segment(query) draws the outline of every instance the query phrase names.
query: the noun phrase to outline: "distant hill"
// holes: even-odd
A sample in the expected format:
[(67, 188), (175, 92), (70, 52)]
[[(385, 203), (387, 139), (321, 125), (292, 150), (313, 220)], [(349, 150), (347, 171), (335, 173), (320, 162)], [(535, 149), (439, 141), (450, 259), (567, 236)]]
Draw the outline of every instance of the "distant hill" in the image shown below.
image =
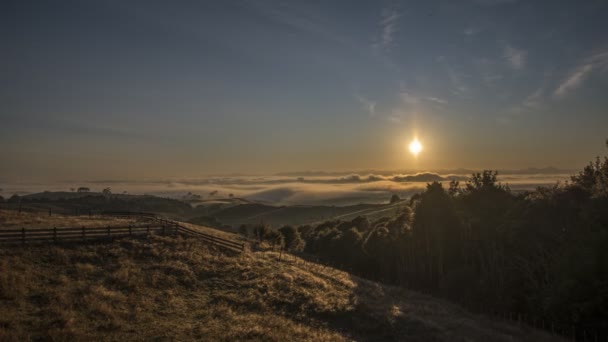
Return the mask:
[[(319, 171), (301, 171), (277, 173), (276, 176), (297, 177), (317, 177), (353, 175), (380, 175), (384, 176), (403, 175), (408, 175), (412, 176), (417, 174), (426, 173), (434, 173), (442, 175), (450, 174), (457, 175), (470, 175), (470, 174), (483, 171), (480, 169), (476, 169), (459, 168), (455, 169), (444, 169), (428, 170), (424, 172), (409, 170), (358, 170), (337, 172)], [(498, 170), (500, 174), (569, 174), (577, 171), (573, 169), (561, 169), (550, 166), (539, 168), (531, 167), (519, 169), (504, 169)]]
[(216, 228), (226, 231), (233, 231), (242, 224), (266, 223), (273, 226), (311, 224), (335, 218), (344, 219), (351, 219), (357, 216), (364, 216), (374, 219), (384, 216), (389, 217), (393, 216), (401, 210), (405, 202), (390, 204), (360, 204), (339, 206), (327, 205), (309, 205), (277, 206), (258, 201), (253, 201), (241, 198), (221, 198), (209, 200), (203, 200), (190, 203), (175, 199), (146, 195), (115, 194), (109, 195), (93, 192), (80, 193), (76, 192), (44, 192), (22, 196), (22, 206), (27, 209), (43, 211), (50, 209), (56, 213), (73, 214), (106, 211), (136, 211), (157, 213), (171, 218), (183, 220)]
[(198, 223), (205, 222), (210, 216), (222, 223), (237, 227), (242, 224), (253, 224), (262, 223), (278, 227), (284, 225), (298, 225), (319, 223), (331, 219), (351, 219), (357, 216), (365, 216), (371, 219), (375, 219), (381, 216), (392, 217), (404, 208), (405, 202), (399, 202), (391, 204), (362, 204), (343, 206), (307, 206), (303, 205), (285, 206), (276, 206), (259, 203), (250, 203), (219, 206), (218, 208), (214, 203), (212, 208), (198, 207), (194, 211), (202, 214), (201, 217), (192, 217), (189, 222)]
[(21, 205), (27, 207), (43, 210), (50, 208), (59, 213), (81, 213), (107, 211), (132, 211), (151, 212), (168, 215), (174, 217), (182, 217), (190, 212), (192, 208), (190, 205), (179, 200), (148, 195), (113, 194), (109, 195), (93, 192), (43, 192), (41, 193), (30, 194), (21, 197)]

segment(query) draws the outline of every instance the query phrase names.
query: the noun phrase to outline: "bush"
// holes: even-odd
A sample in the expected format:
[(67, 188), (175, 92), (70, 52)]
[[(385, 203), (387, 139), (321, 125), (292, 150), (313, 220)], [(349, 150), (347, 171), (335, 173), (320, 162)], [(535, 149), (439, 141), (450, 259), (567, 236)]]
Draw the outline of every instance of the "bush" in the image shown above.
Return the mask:
[(297, 229), (292, 226), (285, 226), (281, 228), (280, 227), (279, 231), (282, 235), (285, 243), (285, 248), (290, 251), (298, 252), (303, 250), (305, 246), (305, 242), (302, 239)]

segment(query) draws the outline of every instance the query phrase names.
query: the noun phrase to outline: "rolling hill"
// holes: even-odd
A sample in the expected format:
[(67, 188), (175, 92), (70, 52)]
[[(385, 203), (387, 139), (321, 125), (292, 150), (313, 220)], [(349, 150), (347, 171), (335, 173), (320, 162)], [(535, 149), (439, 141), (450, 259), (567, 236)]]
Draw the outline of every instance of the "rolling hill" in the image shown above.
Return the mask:
[[(131, 195), (119, 194), (105, 195), (100, 193), (56, 192), (44, 192), (22, 196), (21, 204), (25, 210), (44, 211), (51, 209), (53, 213), (63, 213), (72, 214), (107, 211), (138, 211), (155, 213), (174, 219), (188, 221), (196, 224), (209, 225), (226, 230), (235, 231), (241, 224), (252, 224), (263, 223), (273, 226), (313, 224), (332, 219), (340, 219), (347, 220), (359, 216), (365, 216), (373, 220), (378, 218), (395, 216), (403, 207), (404, 202), (381, 204), (361, 204), (341, 206), (317, 205), (303, 205), (279, 206), (257, 201), (253, 201), (241, 198), (220, 198), (189, 203), (175, 199), (146, 195)], [(18, 203), (4, 203), (0, 205), (16, 209), (20, 204)]]
[(262, 223), (277, 227), (284, 225), (294, 225), (313, 224), (332, 219), (340, 219), (345, 220), (352, 219), (358, 216), (365, 216), (373, 220), (384, 216), (389, 217), (394, 216), (403, 209), (404, 201), (391, 204), (361, 204), (345, 206), (312, 206), (308, 205), (276, 206), (261, 203), (251, 202), (231, 205), (225, 203), (219, 207), (205, 208), (205, 204), (201, 204), (194, 211), (205, 215), (190, 217), (189, 222), (204, 224), (211, 216), (223, 224), (227, 224), (236, 227), (242, 224), (253, 224)]
[(290, 256), (279, 262), (277, 253), (263, 250), (247, 252), (241, 255), (227, 254), (191, 238), (154, 236), (149, 239), (123, 239), (110, 243), (98, 243), (12, 247), (0, 247), (0, 340), (123, 340), (308, 341), (552, 341), (557, 338), (541, 332), (470, 313), (453, 304), (418, 293), (362, 279), (345, 272)]

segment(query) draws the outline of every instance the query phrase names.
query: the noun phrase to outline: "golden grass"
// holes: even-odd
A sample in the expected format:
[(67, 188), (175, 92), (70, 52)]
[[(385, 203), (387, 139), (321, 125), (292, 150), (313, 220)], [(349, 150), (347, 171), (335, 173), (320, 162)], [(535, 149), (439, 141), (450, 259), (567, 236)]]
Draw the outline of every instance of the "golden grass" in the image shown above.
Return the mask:
[(512, 326), (468, 313), (454, 305), (409, 291), (360, 279), (338, 270), (310, 263), (294, 257), (278, 262), (278, 254), (273, 252), (259, 252), (236, 255), (225, 254), (194, 239), (175, 237), (152, 236), (149, 240), (124, 239), (108, 244), (65, 245), (0, 248), (0, 340), (105, 340), (114, 341), (139, 340), (272, 341), (346, 341), (351, 340), (388, 341), (509, 341), (518, 340), (541, 341), (555, 340), (541, 333)]
[(213, 228), (199, 225), (190, 223), (184, 222), (179, 221), (179, 224), (187, 228), (203, 233), (211, 235), (218, 237), (235, 241), (240, 240), (244, 240), (240, 235), (228, 232)]
[(59, 228), (66, 227), (95, 227), (118, 226), (127, 226), (131, 224), (143, 223), (143, 221), (129, 218), (119, 218), (97, 215), (87, 216), (89, 215), (73, 216), (68, 216), (53, 214), (49, 217), (48, 213), (38, 212), (34, 213), (30, 212), (24, 212), (20, 213), (14, 210), (0, 210), (0, 228), (51, 228), (55, 227)]

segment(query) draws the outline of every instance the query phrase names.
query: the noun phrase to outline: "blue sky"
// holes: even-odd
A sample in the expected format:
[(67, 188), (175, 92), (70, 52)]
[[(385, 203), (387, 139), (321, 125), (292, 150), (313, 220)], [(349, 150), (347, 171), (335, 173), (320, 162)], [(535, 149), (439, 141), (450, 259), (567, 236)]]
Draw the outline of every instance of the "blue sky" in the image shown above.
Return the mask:
[[(514, 168), (551, 165), (564, 168), (579, 168), (595, 155), (602, 154), (608, 126), (608, 2), (602, 1), (467, 0), (461, 1), (28, 1), (4, 2), (0, 17), (0, 99), (3, 104), (0, 114), (0, 172), (6, 180), (34, 179), (176, 177), (223, 173), (251, 173), (308, 170), (487, 168)], [(407, 152), (406, 145), (416, 135), (425, 148), (416, 159)]]

